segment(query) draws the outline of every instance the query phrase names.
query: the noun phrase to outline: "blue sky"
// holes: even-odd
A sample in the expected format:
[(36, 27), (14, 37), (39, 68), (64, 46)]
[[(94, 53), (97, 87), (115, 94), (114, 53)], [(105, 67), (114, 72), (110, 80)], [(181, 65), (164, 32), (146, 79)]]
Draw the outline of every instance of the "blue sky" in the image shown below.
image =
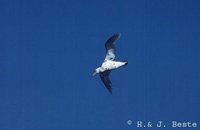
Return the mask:
[[(150, 0), (101, 0), (95, 1), (83, 0), (36, 0), (32, 1), (28, 0), (1, 0), (0, 3), (0, 74), (0, 130), (7, 130), (99, 130), (130, 130), (139, 129), (134, 126), (127, 126), (126, 121), (130, 119), (134, 122), (138, 120), (157, 122), (155, 121), (162, 120), (168, 123), (173, 120), (199, 122), (200, 120), (200, 98), (199, 94), (200, 88), (200, 30), (200, 2), (196, 0), (191, 1), (187, 0)], [(110, 76), (113, 86), (113, 95), (110, 95), (100, 80), (98, 76), (92, 77), (93, 70), (100, 65), (104, 58), (105, 54), (104, 44), (107, 38), (117, 32), (121, 32), (122, 36), (116, 43), (117, 51), (117, 60), (126, 60), (129, 62), (128, 66), (112, 72)]]

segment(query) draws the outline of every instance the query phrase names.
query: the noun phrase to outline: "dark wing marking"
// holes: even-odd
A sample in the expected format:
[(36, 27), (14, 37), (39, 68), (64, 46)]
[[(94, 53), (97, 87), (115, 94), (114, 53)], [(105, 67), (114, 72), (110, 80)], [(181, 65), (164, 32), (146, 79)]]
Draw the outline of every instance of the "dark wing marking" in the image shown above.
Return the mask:
[(110, 93), (112, 94), (112, 86), (111, 82), (109, 78), (110, 71), (108, 70), (106, 71), (105, 71), (101, 73), (100, 72), (100, 77), (102, 81)]
[(116, 34), (112, 36), (106, 41), (105, 45), (106, 51), (106, 55), (105, 60), (114, 60), (115, 58), (115, 51), (116, 53), (115, 45), (114, 44), (116, 40), (120, 38), (121, 34), (119, 33)]

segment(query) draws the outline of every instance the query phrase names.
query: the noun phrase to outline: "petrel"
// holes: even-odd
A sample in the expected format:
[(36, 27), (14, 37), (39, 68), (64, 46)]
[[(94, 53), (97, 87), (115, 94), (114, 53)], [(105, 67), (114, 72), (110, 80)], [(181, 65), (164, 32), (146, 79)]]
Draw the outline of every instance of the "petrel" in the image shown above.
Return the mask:
[(105, 44), (106, 51), (106, 55), (104, 60), (101, 66), (96, 69), (95, 70), (93, 74), (94, 77), (97, 74), (99, 74), (102, 81), (110, 93), (112, 94), (112, 85), (110, 80), (109, 75), (111, 71), (126, 65), (129, 63), (126, 61), (117, 61), (113, 60), (115, 59), (115, 54), (116, 50), (115, 46), (115, 42), (120, 38), (121, 34), (120, 33), (116, 33), (118, 34), (115, 34), (108, 39)]

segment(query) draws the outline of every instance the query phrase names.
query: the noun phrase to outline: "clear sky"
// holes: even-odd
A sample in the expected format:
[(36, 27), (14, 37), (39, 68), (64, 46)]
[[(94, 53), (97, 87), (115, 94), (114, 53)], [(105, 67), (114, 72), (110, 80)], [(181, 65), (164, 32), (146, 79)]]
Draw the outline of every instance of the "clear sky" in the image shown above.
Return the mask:
[[(138, 120), (157, 122), (155, 121), (162, 120), (168, 123), (173, 120), (183, 121), (200, 122), (200, 36), (200, 2), (197, 0), (31, 0), (0, 0), (0, 14), (1, 18), (0, 23), (0, 130), (131, 130), (138, 129), (134, 125), (128, 126), (126, 122), (130, 119), (134, 122)], [(122, 36), (116, 43), (117, 53), (116, 60), (126, 60), (129, 62), (128, 66), (119, 69), (112, 72), (110, 76), (113, 86), (113, 96), (108, 92), (98, 76), (92, 77), (93, 70), (100, 65), (104, 58), (105, 54), (104, 44), (107, 39), (116, 32), (121, 32)]]

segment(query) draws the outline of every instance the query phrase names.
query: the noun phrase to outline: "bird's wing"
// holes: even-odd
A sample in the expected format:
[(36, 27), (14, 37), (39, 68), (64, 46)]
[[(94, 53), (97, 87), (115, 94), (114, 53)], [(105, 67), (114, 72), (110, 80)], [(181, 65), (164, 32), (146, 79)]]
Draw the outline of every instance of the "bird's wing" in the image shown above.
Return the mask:
[(106, 51), (106, 55), (105, 60), (114, 60), (115, 58), (115, 54), (116, 48), (115, 50), (115, 45), (114, 45), (116, 40), (120, 38), (121, 34), (120, 33), (116, 33), (118, 34), (115, 34), (108, 39), (105, 44)]
[(108, 70), (106, 71), (105, 71), (101, 73), (100, 72), (100, 77), (102, 81), (110, 93), (112, 94), (112, 86), (111, 82), (109, 78), (110, 71)]

